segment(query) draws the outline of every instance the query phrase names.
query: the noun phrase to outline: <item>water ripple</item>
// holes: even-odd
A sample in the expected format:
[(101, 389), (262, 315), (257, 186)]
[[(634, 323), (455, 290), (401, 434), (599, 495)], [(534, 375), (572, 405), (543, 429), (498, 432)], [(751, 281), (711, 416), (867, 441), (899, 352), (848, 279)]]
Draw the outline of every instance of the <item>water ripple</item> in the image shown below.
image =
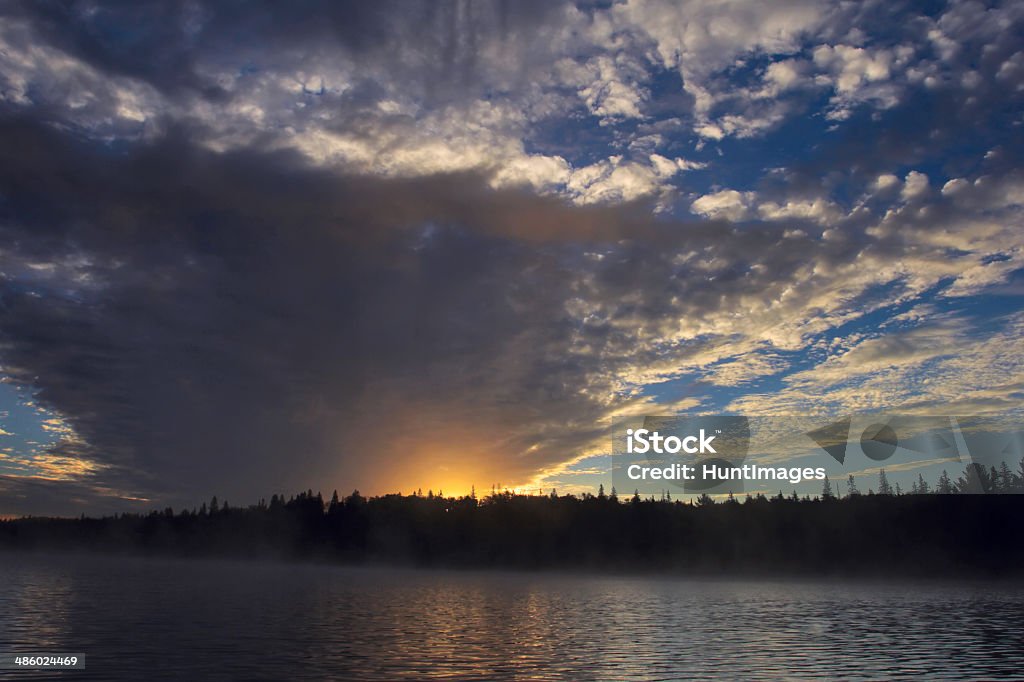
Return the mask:
[(88, 669), (65, 674), (76, 679), (136, 679), (155, 674), (170, 679), (541, 680), (809, 679), (822, 677), (844, 679), (1020, 679), (1024, 672), (1024, 591), (1019, 586), (981, 583), (847, 583), (830, 581), (708, 580), (458, 572), (429, 572), (276, 564), (3, 555), (0, 571), (0, 651), (84, 652)]

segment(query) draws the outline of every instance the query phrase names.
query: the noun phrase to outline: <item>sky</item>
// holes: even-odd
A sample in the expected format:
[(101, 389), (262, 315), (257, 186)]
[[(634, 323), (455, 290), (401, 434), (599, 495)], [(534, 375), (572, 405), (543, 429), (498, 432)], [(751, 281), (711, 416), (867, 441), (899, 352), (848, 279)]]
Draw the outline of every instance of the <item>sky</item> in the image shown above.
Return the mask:
[(1024, 168), (1024, 2), (660, 2), (420, 2), (140, 2), (11, 2), (0, 11), (0, 515), (97, 513), (196, 504), (214, 494), (237, 504), (304, 489), (372, 494), (423, 489), (453, 494), (501, 488), (587, 490), (608, 481), (609, 425), (623, 417), (680, 413), (840, 415), (884, 410), (920, 414), (1020, 415), (1024, 388)]

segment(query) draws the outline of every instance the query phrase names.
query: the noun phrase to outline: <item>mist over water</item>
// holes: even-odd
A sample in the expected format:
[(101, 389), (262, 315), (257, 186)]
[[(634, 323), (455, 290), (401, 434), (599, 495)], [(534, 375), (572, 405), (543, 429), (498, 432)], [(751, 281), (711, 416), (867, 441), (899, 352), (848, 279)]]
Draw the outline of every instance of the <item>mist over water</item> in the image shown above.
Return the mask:
[[(679, 579), (539, 573), (448, 572), (285, 564), (4, 554), (0, 570), (0, 652), (84, 652), (87, 669), (56, 674), (77, 679), (141, 679), (151, 674), (177, 679), (243, 678), (260, 679), (660, 680), (702, 678), (908, 678), (945, 679), (1018, 677), (1024, 666), (1024, 586), (968, 580), (930, 583)], [(20, 672), (17, 679), (56, 675)]]

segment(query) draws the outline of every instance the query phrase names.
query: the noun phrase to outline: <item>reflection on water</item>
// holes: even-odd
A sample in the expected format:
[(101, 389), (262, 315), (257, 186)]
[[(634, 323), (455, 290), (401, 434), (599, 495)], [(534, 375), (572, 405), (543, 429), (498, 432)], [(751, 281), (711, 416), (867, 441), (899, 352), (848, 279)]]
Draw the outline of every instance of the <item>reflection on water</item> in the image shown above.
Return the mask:
[[(139, 679), (156, 671), (169, 678), (318, 679), (479, 679), (652, 680), (710, 678), (982, 678), (1024, 676), (1024, 590), (1016, 586), (975, 583), (857, 583), (802, 581), (741, 581), (358, 569), (304, 565), (36, 556), (0, 554), (0, 650), (15, 652), (83, 652), (88, 670), (64, 673), (76, 679)], [(31, 674), (9, 673), (26, 680)]]

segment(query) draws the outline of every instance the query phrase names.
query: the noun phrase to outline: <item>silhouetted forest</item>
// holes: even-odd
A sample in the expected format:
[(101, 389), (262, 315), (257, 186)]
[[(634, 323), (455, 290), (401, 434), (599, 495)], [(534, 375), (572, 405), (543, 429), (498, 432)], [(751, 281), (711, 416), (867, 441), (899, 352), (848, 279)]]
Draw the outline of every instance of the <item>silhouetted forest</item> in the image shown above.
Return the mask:
[(936, 487), (921, 482), (910, 495), (889, 486), (884, 470), (878, 480), (879, 492), (861, 493), (851, 476), (845, 496), (835, 495), (831, 481), (814, 498), (782, 493), (716, 500), (706, 495), (684, 502), (663, 493), (659, 499), (605, 494), (603, 488), (595, 495), (521, 494), (494, 491), (486, 496), (447, 497), (434, 493), (366, 498), (357, 492), (341, 499), (336, 493), (328, 500), (310, 490), (287, 499), (278, 494), (249, 507), (234, 507), (215, 498), (195, 510), (166, 510), (93, 519), (24, 518), (0, 522), (0, 547), (51, 550), (86, 550), (197, 556), (308, 559), (355, 563), (378, 562), (445, 567), (568, 568), (671, 571), (703, 573), (748, 572), (864, 574), (930, 574), (1021, 575), (1024, 571), (1024, 496), (1015, 494), (958, 494), (985, 480), (989, 493), (1014, 492), (1022, 483), (1020, 472), (1003, 474), (970, 468), (954, 482), (945, 473)]

